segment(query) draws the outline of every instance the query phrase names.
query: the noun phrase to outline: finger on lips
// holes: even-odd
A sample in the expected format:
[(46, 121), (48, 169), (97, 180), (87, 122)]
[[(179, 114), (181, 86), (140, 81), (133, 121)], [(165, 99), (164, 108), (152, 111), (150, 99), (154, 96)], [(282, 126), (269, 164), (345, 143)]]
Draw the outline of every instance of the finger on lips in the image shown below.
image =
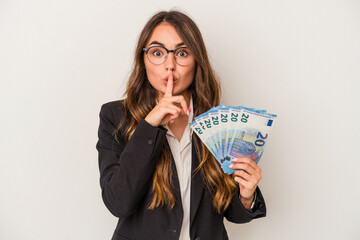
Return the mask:
[(169, 74), (168, 78), (165, 94), (166, 97), (172, 97), (173, 87), (173, 75), (172, 70), (171, 72), (169, 68), (168, 72), (168, 76)]
[[(173, 73), (169, 68), (168, 71), (168, 79), (166, 89), (164, 96), (167, 97), (166, 100), (169, 103), (181, 111), (178, 112), (179, 114), (174, 114), (173, 112), (173, 116), (169, 119), (170, 123), (173, 123), (175, 118), (179, 117), (177, 116), (180, 114), (187, 114), (189, 117), (191, 109), (187, 107), (187, 104), (184, 97), (182, 95), (178, 96), (173, 96), (174, 82), (174, 78)], [(174, 101), (175, 102), (180, 104), (182, 109), (179, 108), (173, 105)]]

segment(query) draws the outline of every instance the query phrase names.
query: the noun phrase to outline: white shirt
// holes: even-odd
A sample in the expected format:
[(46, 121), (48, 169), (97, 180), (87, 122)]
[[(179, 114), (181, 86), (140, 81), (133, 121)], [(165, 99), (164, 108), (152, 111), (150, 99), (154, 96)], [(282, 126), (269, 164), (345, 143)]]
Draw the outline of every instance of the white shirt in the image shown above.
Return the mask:
[(182, 136), (180, 143), (171, 131), (166, 124), (164, 127), (168, 130), (166, 134), (167, 139), (174, 159), (179, 180), (181, 196), (183, 211), (183, 220), (181, 228), (179, 240), (190, 240), (190, 195), (191, 181), (192, 151), (192, 137), (193, 131), (189, 125), (193, 120), (193, 102), (191, 97), (189, 106), (191, 109), (188, 119), (188, 123)]
[[(183, 219), (180, 234), (179, 240), (190, 240), (190, 195), (191, 181), (192, 151), (192, 137), (193, 131), (189, 125), (193, 120), (193, 102), (191, 97), (189, 106), (191, 109), (188, 119), (188, 123), (180, 141), (176, 138), (172, 132), (166, 124), (163, 126), (168, 130), (166, 136), (174, 159), (179, 180), (180, 189), (183, 211)], [(251, 208), (253, 208), (256, 197), (255, 195)]]

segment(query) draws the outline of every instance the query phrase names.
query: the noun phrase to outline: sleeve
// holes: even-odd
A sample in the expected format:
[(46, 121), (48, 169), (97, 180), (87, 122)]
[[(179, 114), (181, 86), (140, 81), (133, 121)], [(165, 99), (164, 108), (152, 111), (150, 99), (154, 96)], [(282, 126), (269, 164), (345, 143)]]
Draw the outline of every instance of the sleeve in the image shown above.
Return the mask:
[(139, 123), (130, 140), (126, 143), (124, 136), (118, 134), (118, 141), (116, 141), (114, 133), (120, 120), (122, 115), (116, 107), (117, 119), (114, 119), (114, 109), (109, 103), (102, 105), (100, 113), (100, 123), (98, 131), (98, 140), (96, 147), (98, 151), (98, 155), (100, 175), (100, 184), (102, 192), (102, 197), (106, 206), (112, 214), (118, 217), (125, 217), (129, 216), (135, 212), (137, 207), (151, 185), (153, 173), (163, 145), (166, 138), (166, 129), (152, 126), (143, 119)]
[(260, 190), (258, 186), (255, 191), (255, 197), (256, 195), (253, 205), (254, 206), (250, 209), (246, 209), (241, 202), (239, 197), (240, 193), (239, 192), (239, 187), (235, 194), (229, 207), (225, 212), (225, 217), (228, 221), (236, 223), (245, 223), (249, 222), (254, 219), (264, 217), (266, 216), (266, 207), (264, 199)]
[[(251, 205), (250, 210), (253, 210), (255, 204), (256, 198), (256, 190), (254, 193), (254, 198)], [(241, 199), (241, 195), (240, 192), (238, 196), (239, 198), (240, 199)]]

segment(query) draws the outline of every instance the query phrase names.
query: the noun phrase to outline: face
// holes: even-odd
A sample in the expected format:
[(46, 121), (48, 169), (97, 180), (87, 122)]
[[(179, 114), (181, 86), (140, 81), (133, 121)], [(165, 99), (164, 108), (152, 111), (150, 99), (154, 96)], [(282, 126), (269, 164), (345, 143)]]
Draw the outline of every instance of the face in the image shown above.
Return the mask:
[[(150, 83), (158, 92), (158, 99), (162, 98), (166, 90), (166, 88), (169, 68), (173, 73), (174, 80), (173, 91), (173, 95), (187, 95), (188, 91), (188, 88), (191, 84), (194, 78), (195, 70), (195, 61), (192, 61), (190, 65), (183, 66), (176, 63), (173, 53), (169, 53), (166, 59), (163, 64), (156, 65), (150, 62), (145, 53), (144, 56), (144, 61), (148, 79)], [(180, 46), (182, 47), (186, 47), (178, 34), (173, 26), (167, 23), (162, 23), (155, 27), (145, 47), (158, 46), (163, 46), (169, 50), (172, 50)]]

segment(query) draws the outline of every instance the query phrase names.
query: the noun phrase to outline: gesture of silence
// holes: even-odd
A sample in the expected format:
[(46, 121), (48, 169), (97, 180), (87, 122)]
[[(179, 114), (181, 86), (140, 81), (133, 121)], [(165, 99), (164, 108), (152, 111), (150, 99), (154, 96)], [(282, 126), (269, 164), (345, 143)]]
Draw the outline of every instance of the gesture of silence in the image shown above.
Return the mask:
[[(177, 118), (181, 115), (185, 114), (189, 115), (190, 109), (187, 105), (185, 98), (181, 95), (173, 96), (174, 82), (174, 78), (173, 73), (169, 68), (168, 73), (167, 82), (166, 86), (166, 90), (163, 96), (158, 103), (146, 117), (145, 119), (150, 125), (157, 126), (165, 124), (169, 122), (172, 123)], [(181, 107), (176, 106), (175, 103), (179, 103)]]

